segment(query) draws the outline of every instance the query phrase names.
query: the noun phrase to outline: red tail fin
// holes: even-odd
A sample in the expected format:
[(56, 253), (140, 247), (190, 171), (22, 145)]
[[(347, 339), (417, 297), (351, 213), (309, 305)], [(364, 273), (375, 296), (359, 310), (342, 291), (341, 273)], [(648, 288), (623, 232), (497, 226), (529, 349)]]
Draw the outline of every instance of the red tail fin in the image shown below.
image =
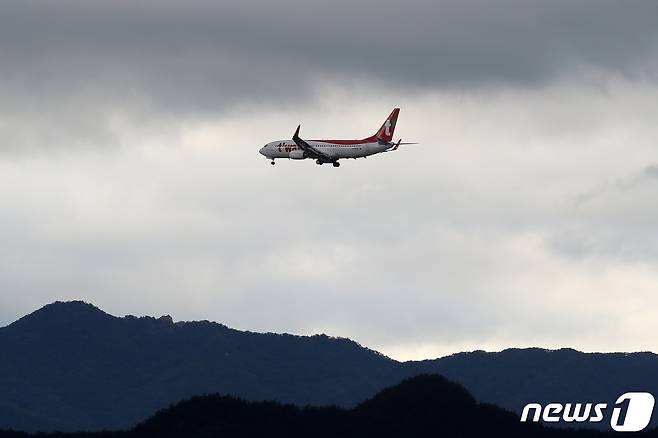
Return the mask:
[(400, 109), (401, 108), (395, 108), (385, 121), (381, 127), (375, 135), (376, 138), (390, 143), (393, 137), (396, 124)]

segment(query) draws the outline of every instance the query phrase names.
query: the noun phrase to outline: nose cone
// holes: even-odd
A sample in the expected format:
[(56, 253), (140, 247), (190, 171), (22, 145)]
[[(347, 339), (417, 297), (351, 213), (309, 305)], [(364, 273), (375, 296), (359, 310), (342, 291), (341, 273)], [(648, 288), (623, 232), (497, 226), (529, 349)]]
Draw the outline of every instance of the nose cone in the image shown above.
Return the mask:
[(259, 153), (263, 155), (264, 156), (266, 156), (266, 153), (267, 145), (263, 147), (259, 150)]

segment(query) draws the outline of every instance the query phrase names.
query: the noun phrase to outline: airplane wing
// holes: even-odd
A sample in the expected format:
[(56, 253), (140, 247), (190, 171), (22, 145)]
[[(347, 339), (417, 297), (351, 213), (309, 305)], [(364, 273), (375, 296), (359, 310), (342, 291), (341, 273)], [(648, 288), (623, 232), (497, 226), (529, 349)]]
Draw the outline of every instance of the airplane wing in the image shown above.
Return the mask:
[(315, 148), (305, 141), (299, 137), (299, 132), (301, 124), (299, 125), (296, 130), (294, 134), (292, 139), (298, 147), (308, 154), (310, 157), (320, 159), (324, 161), (330, 162), (334, 161), (330, 156), (326, 154)]

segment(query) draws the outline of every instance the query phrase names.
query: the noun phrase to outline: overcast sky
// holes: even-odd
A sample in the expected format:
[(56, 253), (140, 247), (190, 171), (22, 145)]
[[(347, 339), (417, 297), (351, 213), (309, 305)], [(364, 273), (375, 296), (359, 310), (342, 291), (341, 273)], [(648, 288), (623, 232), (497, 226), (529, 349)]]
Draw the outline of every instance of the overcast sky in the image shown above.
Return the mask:
[[(242, 330), (346, 336), (397, 359), (430, 358), (465, 350), (532, 346), (576, 348), (587, 351), (658, 351), (658, 29), (658, 4), (654, 1), (566, 0), (344, 1), (56, 1), (7, 0), (0, 3), (0, 325), (5, 325), (53, 300), (84, 299), (115, 315), (171, 315), (176, 320), (211, 319)], [(285, 160), (272, 167), (257, 151), (266, 142), (288, 138), (300, 122), (302, 138), (354, 138), (372, 135), (395, 105), (402, 108), (395, 137), (422, 143), (392, 153), (345, 163), (339, 168)]]

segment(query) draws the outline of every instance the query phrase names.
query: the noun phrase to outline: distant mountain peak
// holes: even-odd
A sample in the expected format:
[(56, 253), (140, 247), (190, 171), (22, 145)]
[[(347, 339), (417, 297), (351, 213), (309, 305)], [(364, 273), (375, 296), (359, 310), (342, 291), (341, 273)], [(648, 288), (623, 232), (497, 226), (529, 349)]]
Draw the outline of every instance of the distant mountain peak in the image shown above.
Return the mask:
[(47, 305), (27, 315), (10, 325), (10, 327), (42, 327), (57, 326), (68, 323), (93, 322), (115, 319), (115, 317), (104, 312), (100, 309), (93, 305), (83, 301), (78, 300), (74, 301), (57, 301)]
[(429, 374), (420, 374), (404, 380), (394, 387), (383, 390), (370, 399), (359, 405), (358, 409), (365, 410), (374, 408), (379, 409), (387, 405), (395, 405), (401, 402), (410, 410), (416, 409), (428, 404), (439, 406), (450, 404), (452, 409), (468, 406), (474, 406), (476, 402), (472, 395), (461, 385), (448, 380), (442, 376)]
[(173, 325), (174, 323), (173, 318), (169, 315), (163, 315), (158, 318), (158, 321), (168, 324)]
[(40, 309), (35, 312), (46, 311), (52, 311), (79, 310), (84, 310), (98, 312), (102, 312), (99, 308), (90, 303), (80, 300), (74, 300), (70, 301), (56, 301), (52, 303), (48, 304), (44, 306)]
[(90, 303), (80, 300), (74, 300), (72, 301), (56, 301), (46, 305), (31, 314), (34, 315), (44, 313), (69, 313), (67, 314), (76, 313), (88, 313), (110, 315), (106, 313), (99, 308)]

